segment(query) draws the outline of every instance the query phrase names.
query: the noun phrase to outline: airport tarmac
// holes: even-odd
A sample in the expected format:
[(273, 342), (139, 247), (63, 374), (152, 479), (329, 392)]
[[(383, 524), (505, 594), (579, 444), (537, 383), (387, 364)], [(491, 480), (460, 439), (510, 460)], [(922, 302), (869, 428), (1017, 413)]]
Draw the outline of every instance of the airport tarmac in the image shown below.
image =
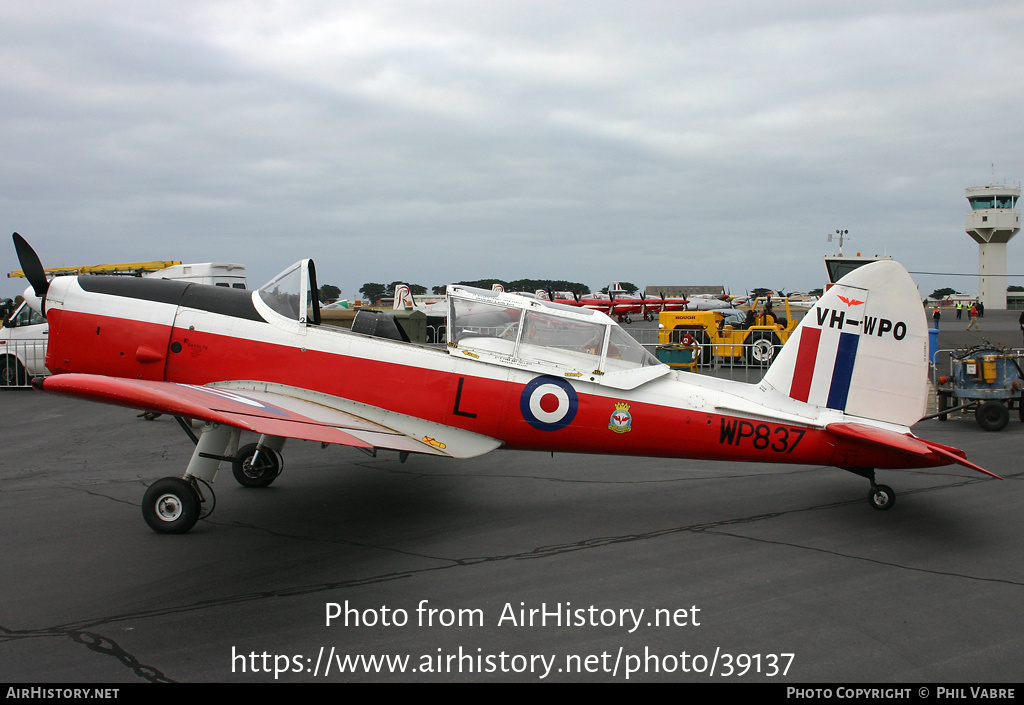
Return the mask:
[[(869, 508), (867, 480), (839, 469), (500, 451), (465, 462), (382, 453), (373, 459), (355, 450), (288, 441), (284, 474), (266, 490), (242, 489), (225, 469), (218, 478), (216, 511), (184, 536), (155, 535), (143, 522), (139, 506), (145, 487), (160, 477), (182, 473), (193, 446), (171, 418), (144, 421), (132, 411), (20, 390), (0, 391), (3, 424), (0, 523), (4, 546), (0, 606), (0, 681), (26, 683), (464, 681), (588, 682), (1003, 683), (1019, 681), (1024, 650), (1024, 511), (1020, 464), (1024, 425), (1015, 419), (1002, 433), (985, 433), (971, 419), (921, 422), (917, 435), (966, 450), (971, 460), (1007, 478), (1001, 482), (959, 467), (878, 472), (899, 496), (889, 512)], [(1020, 337), (1014, 312), (989, 312), (980, 333), (1015, 345)], [(952, 324), (942, 327), (939, 346), (961, 344)]]

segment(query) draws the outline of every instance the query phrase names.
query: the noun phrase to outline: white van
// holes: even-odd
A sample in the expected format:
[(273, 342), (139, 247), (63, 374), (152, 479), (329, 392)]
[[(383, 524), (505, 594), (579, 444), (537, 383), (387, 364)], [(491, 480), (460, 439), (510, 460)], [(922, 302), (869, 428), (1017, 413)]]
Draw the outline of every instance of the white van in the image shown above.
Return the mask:
[(144, 275), (149, 278), (169, 279), (234, 288), (247, 289), (246, 265), (230, 263), (212, 263), (183, 264), (175, 265)]
[(44, 365), (48, 329), (46, 319), (23, 302), (3, 323), (0, 333), (0, 387), (11, 386), (24, 386), (32, 376), (49, 374)]
[[(0, 388), (26, 386), (32, 377), (50, 374), (45, 365), (45, 357), (48, 328), (46, 319), (23, 303), (3, 323), (0, 333)], [(144, 275), (153, 278), (163, 278), (242, 289), (247, 288), (245, 265), (226, 263), (200, 263), (176, 265)]]

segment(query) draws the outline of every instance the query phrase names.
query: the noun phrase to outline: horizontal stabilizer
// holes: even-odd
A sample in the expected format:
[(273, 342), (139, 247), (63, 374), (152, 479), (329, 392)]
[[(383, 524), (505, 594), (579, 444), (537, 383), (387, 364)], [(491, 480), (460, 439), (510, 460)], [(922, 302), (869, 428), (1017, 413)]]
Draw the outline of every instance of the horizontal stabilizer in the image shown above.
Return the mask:
[(911, 434), (903, 434), (859, 423), (834, 423), (826, 426), (827, 431), (848, 440), (875, 445), (933, 461), (946, 460), (945, 464), (958, 464), (998, 479), (1002, 478), (967, 460), (963, 452), (934, 442), (919, 438)]

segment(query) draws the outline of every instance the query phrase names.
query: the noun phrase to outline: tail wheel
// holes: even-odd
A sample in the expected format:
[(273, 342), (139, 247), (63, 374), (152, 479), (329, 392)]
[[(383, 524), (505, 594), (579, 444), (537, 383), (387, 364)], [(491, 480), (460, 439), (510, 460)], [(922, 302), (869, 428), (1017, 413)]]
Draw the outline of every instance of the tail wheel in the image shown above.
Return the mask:
[(891, 509), (894, 505), (896, 496), (894, 491), (889, 487), (885, 485), (876, 485), (869, 490), (868, 500), (872, 507), (877, 510), (886, 510)]
[(157, 533), (174, 534), (186, 533), (193, 527), (200, 517), (201, 500), (197, 491), (191, 482), (178, 477), (169, 477), (159, 480), (149, 487), (143, 498), (142, 511), (146, 523)]
[(281, 474), (282, 463), (280, 454), (268, 448), (262, 448), (255, 463), (252, 462), (259, 444), (251, 443), (239, 449), (232, 464), (233, 475), (238, 483), (246, 487), (267, 487)]

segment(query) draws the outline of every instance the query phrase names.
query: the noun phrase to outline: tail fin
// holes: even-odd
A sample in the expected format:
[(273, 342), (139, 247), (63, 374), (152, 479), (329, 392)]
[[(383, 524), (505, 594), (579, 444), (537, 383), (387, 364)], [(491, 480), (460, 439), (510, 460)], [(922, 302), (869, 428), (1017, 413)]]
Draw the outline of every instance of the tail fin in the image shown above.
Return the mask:
[(927, 400), (928, 340), (927, 322), (916, 286), (906, 270), (893, 260), (883, 260), (857, 268), (830, 288), (807, 313), (766, 374), (763, 382), (794, 399), (859, 417), (908, 426), (918, 421), (925, 413)]
[(406, 309), (414, 307), (414, 303), (409, 286), (401, 284), (396, 287), (394, 294), (394, 300), (393, 309)]

